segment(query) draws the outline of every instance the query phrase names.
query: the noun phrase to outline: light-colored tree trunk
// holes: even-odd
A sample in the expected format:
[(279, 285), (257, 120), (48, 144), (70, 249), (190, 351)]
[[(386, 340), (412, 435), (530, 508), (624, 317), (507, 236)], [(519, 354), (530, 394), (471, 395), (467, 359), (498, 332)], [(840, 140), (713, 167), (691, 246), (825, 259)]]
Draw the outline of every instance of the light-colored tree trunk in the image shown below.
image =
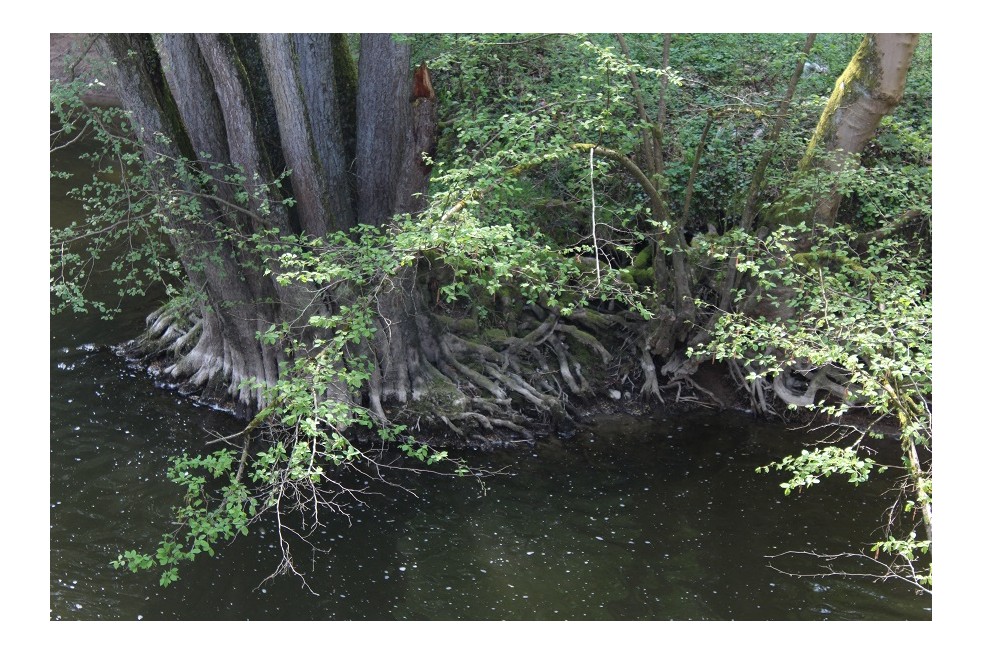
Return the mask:
[[(837, 81), (800, 166), (802, 172), (820, 164), (835, 173), (848, 163), (851, 156), (860, 154), (872, 138), (883, 117), (891, 112), (901, 101), (907, 75), (918, 41), (918, 34), (903, 33), (899, 34), (869, 34), (864, 38), (848, 66)], [(815, 212), (815, 222), (828, 225), (833, 224), (842, 196), (834, 188), (831, 193), (820, 200)], [(829, 153), (828, 158), (816, 156), (823, 151)]]

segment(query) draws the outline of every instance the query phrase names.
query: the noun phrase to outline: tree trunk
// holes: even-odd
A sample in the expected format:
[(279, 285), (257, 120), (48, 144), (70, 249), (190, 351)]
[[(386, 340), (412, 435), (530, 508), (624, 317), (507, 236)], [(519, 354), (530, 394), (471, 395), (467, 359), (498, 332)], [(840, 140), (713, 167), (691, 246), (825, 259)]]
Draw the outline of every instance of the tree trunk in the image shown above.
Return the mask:
[(272, 91), (286, 164), (291, 170), (291, 185), (297, 202), (303, 230), (312, 236), (322, 236), (339, 229), (348, 229), (356, 224), (355, 203), (347, 171), (349, 162), (345, 147), (343, 116), (339, 104), (337, 77), (346, 67), (334, 65), (335, 41), (345, 37), (338, 35), (264, 34), (259, 36), (262, 55)]
[[(168, 306), (152, 315), (140, 352), (168, 360), (167, 374), (200, 389), (211, 400), (231, 400), (238, 413), (251, 418), (264, 407), (263, 385), (274, 385), (297, 352), (311, 352), (315, 339), (333, 340), (329, 329), (309, 327), (309, 316), (330, 317), (342, 308), (372, 303), (376, 329), (372, 339), (344, 343), (338, 367), (369, 365), (367, 385), (349, 389), (338, 374), (316, 401), (325, 395), (345, 406), (362, 405), (384, 424), (387, 411), (411, 423), (422, 417), (469, 441), (466, 425), (486, 434), (502, 430), (529, 438), (531, 425), (568, 429), (575, 415), (568, 396), (589, 397), (592, 380), (603, 375), (611, 356), (589, 330), (611, 328), (590, 312), (582, 329), (562, 324), (555, 310), (532, 304), (517, 327), (524, 336), (510, 335), (501, 343), (454, 333), (455, 325), (431, 314), (432, 299), (425, 296), (428, 272), (413, 265), (373, 277), (371, 289), (358, 289), (354, 280), (317, 288), (299, 283), (277, 284), (278, 259), (264, 259), (256, 245), (279, 246), (283, 237), (324, 236), (362, 224), (388, 229), (395, 214), (413, 214), (423, 209), (436, 135), (435, 95), (424, 64), (410, 83), (409, 47), (383, 34), (362, 38), (357, 75), (342, 36), (168, 34), (160, 35), (108, 35), (105, 40), (118, 64), (122, 99), (138, 129), (145, 156), (160, 181), (155, 198), (169, 225), (178, 258), (188, 274), (190, 302)], [(673, 249), (674, 278), (663, 270), (665, 286), (674, 289), (680, 313), (666, 317), (665, 334), (692, 322), (692, 302), (680, 231), (672, 229), (659, 236)], [(668, 212), (651, 180), (624, 156), (598, 146), (588, 146), (624, 162), (649, 193), (656, 217), (668, 219)], [(671, 348), (668, 339), (653, 340), (640, 337), (642, 356), (663, 355)], [(298, 350), (256, 335), (286, 326)], [(573, 349), (565, 340), (576, 339), (587, 351)], [(344, 417), (332, 419), (332, 429), (343, 429)], [(297, 201), (291, 209), (282, 200), (290, 195)], [(279, 175), (291, 169), (281, 189)], [(319, 246), (302, 242), (311, 252)]]
[[(174, 244), (198, 302), (186, 330), (164, 330), (175, 323), (171, 311), (157, 312), (143, 344), (170, 355), (169, 374), (202, 390), (211, 399), (231, 399), (242, 415), (253, 416), (265, 401), (251, 379), (265, 386), (277, 382), (280, 365), (289, 360), (281, 345), (262, 342), (255, 336), (272, 326), (292, 323), (301, 326), (298, 337), (311, 337), (305, 318), (314, 313), (327, 315), (341, 300), (322, 296), (300, 284), (275, 284), (276, 262), (262, 261), (253, 248), (238, 242), (273, 228), (281, 235), (323, 236), (364, 222), (381, 226), (396, 212), (419, 210), (429, 170), (419, 153), (432, 150), (436, 123), (433, 98), (412, 99), (408, 46), (383, 34), (363, 38), (358, 79), (342, 35), (266, 35), (166, 34), (157, 36), (114, 34), (104, 38), (117, 63), (122, 100), (139, 131), (147, 160), (183, 161), (215, 180), (204, 185), (176, 176), (179, 194), (198, 203), (197, 217), (183, 210), (168, 213)], [(424, 340), (407, 317), (411, 299), (385, 299), (388, 340), (378, 363), (380, 397), (401, 400), (413, 395), (412, 379), (421, 377), (416, 351)], [(274, 182), (286, 167), (292, 170), (284, 193), (296, 197), (296, 211), (288, 212)], [(234, 185), (220, 180), (237, 170), (242, 174)], [(408, 287), (396, 286), (394, 294), (406, 293)], [(334, 395), (347, 395), (347, 389), (334, 389)]]
[[(181, 211), (170, 211), (161, 197), (161, 210), (172, 225), (172, 241), (188, 276), (196, 302), (195, 323), (186, 333), (198, 335), (193, 344), (178, 337), (171, 345), (173, 361), (167, 373), (200, 388), (207, 400), (232, 400), (244, 414), (254, 413), (262, 402), (258, 390), (241, 388), (242, 383), (251, 378), (265, 384), (276, 380), (278, 353), (256, 341), (255, 334), (272, 322), (269, 304), (261, 301), (269, 290), (244, 268), (242, 256), (224, 236), (243, 217), (229, 213), (218, 202), (202, 198), (200, 219)], [(161, 156), (174, 160), (183, 157), (196, 162), (195, 153), (208, 152), (216, 162), (227, 156), (227, 138), (210, 75), (192, 37), (165, 37), (159, 42), (161, 58), (148, 35), (108, 35), (105, 42), (116, 61), (122, 103), (131, 113), (148, 160)], [(154, 317), (161, 324), (150, 324), (150, 335), (174, 318), (163, 312)], [(191, 196), (203, 191), (179, 180), (181, 191)], [(219, 202), (227, 192), (220, 186), (213, 195)], [(174, 88), (181, 90), (176, 96), (170, 93)], [(158, 133), (168, 140), (155, 138)]]
[[(800, 170), (805, 171), (816, 165), (816, 154), (823, 151), (829, 153), (829, 159), (821, 164), (833, 172), (839, 171), (846, 165), (851, 155), (858, 155), (871, 140), (882, 118), (893, 110), (900, 102), (905, 86), (906, 76), (918, 42), (918, 34), (869, 34), (864, 38), (848, 66), (837, 81), (800, 166)], [(815, 214), (816, 223), (833, 225), (842, 195), (834, 188), (829, 195), (819, 201)]]
[[(814, 44), (817, 34), (812, 33), (807, 36), (797, 64), (791, 77), (784, 97), (778, 109), (778, 118), (773, 124), (766, 137), (768, 144), (756, 166), (747, 192), (747, 196), (741, 217), (740, 228), (749, 233), (755, 229), (761, 191), (767, 170), (777, 147), (782, 132), (785, 126), (790, 105), (803, 72), (806, 57)], [(721, 290), (719, 307), (724, 312), (731, 310), (733, 295), (741, 283), (742, 276), (738, 273), (737, 266), (740, 253), (734, 253), (728, 261), (727, 270)]]
[(355, 163), (358, 177), (359, 221), (370, 225), (379, 226), (396, 212), (399, 180), (411, 117), (411, 87), (408, 73), (410, 51), (407, 43), (398, 43), (385, 34), (367, 34), (362, 36), (359, 60), (359, 79), (357, 103), (357, 153)]

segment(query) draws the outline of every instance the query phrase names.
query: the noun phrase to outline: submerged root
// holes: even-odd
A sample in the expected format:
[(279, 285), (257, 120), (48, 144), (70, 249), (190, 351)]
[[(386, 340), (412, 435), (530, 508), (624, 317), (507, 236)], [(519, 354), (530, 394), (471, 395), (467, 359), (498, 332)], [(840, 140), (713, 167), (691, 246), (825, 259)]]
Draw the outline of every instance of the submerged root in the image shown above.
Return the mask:
[(176, 301), (165, 305), (148, 316), (146, 330), (138, 337), (124, 346), (125, 355), (141, 362), (154, 371), (158, 371), (179, 386), (182, 392), (199, 397), (202, 402), (228, 410), (242, 416), (253, 416), (265, 403), (261, 387), (265, 383), (271, 382), (263, 370), (251, 371), (245, 356), (230, 345), (229, 341), (223, 337), (214, 314), (194, 311), (189, 303)]

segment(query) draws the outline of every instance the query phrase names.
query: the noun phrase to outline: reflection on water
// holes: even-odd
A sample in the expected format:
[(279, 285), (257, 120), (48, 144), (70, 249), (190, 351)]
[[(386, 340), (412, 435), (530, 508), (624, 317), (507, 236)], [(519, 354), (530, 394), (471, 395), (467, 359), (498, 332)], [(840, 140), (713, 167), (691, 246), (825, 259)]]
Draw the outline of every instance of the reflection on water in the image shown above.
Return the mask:
[[(183, 569), (181, 581), (162, 590), (154, 573), (130, 574), (107, 565), (123, 548), (153, 549), (179, 500), (178, 489), (163, 478), (168, 458), (186, 449), (197, 450), (211, 432), (233, 432), (242, 426), (231, 417), (198, 406), (127, 366), (109, 347), (135, 335), (153, 298), (129, 307), (111, 324), (90, 316), (55, 316), (51, 323), (51, 448), (50, 559), (51, 618), (62, 619), (931, 619), (930, 598), (914, 596), (903, 587), (854, 579), (799, 579), (772, 571), (765, 556), (788, 550), (840, 552), (874, 540), (886, 480), (861, 490), (828, 481), (806, 494), (783, 497), (776, 477), (754, 474), (755, 467), (796, 450), (795, 435), (737, 414), (700, 413), (649, 420), (608, 419), (568, 441), (546, 440), (535, 449), (466, 457), (470, 462), (509, 467), (508, 474), (486, 479), (486, 495), (473, 480), (402, 476), (395, 481), (411, 486), (419, 497), (383, 487), (370, 504), (351, 508), (350, 523), (340, 516), (311, 540), (317, 551), (296, 544), (293, 555), (317, 596), (304, 591), (295, 576), (263, 582), (279, 563), (279, 548), (272, 526), (265, 526)], [(76, 209), (52, 183), (52, 222), (64, 223)]]

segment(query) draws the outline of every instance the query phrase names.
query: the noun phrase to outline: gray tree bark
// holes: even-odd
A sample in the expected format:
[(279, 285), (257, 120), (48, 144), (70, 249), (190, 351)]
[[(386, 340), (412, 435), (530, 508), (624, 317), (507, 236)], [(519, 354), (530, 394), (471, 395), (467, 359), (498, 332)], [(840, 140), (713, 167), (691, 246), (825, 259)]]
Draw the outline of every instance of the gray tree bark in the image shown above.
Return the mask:
[[(186, 180), (179, 192), (200, 201), (200, 217), (174, 213), (173, 245), (200, 300), (194, 327), (172, 343), (170, 374), (204, 390), (210, 397), (232, 399), (241, 413), (251, 417), (263, 406), (261, 391), (243, 382), (276, 383), (280, 365), (289, 359), (280, 345), (260, 342), (255, 336), (270, 326), (292, 321), (302, 326), (309, 313), (329, 314), (336, 299), (322, 297), (300, 285), (280, 286), (262, 271), (275, 263), (261, 261), (252, 248), (239, 246), (230, 236), (255, 235), (270, 227), (282, 233), (322, 236), (363, 223), (382, 226), (396, 211), (414, 211), (429, 178), (419, 153), (432, 145), (435, 122), (432, 99), (413, 101), (410, 84), (409, 47), (384, 34), (364, 37), (357, 76), (342, 35), (270, 35), (164, 34), (160, 36), (115, 34), (104, 37), (109, 51), (117, 63), (121, 99), (139, 130), (146, 158), (182, 159), (201, 171), (221, 171), (206, 189)], [(430, 327), (407, 311), (416, 304), (409, 299), (383, 299), (385, 337), (377, 352), (375, 398), (406, 400), (425, 368), (420, 363), (421, 330)], [(292, 169), (288, 190), (297, 200), (296, 212), (288, 212), (272, 183), (285, 168)], [(248, 202), (236, 202), (236, 186), (222, 182), (223, 174), (240, 168)], [(413, 289), (410, 283), (392, 288), (396, 296)], [(161, 326), (172, 319), (159, 313), (154, 317)]]
[(397, 202), (397, 186), (402, 167), (408, 129), (411, 121), (409, 63), (410, 50), (408, 43), (398, 43), (385, 34), (367, 34), (362, 36), (358, 72), (356, 169), (358, 179), (359, 221), (376, 227), (395, 214)]
[(298, 204), (302, 227), (309, 235), (322, 236), (339, 229), (348, 229), (357, 224), (352, 193), (349, 183), (338, 93), (336, 88), (333, 39), (345, 38), (328, 34), (265, 34), (258, 37), (275, 104), (281, 144), (287, 164), (291, 170), (291, 184)]
[[(277, 355), (254, 339), (260, 320), (254, 311), (246, 319), (237, 307), (264, 307), (254, 280), (242, 267), (240, 256), (222, 234), (232, 219), (222, 207), (207, 198), (201, 198), (203, 220), (194, 219), (181, 212), (169, 212), (161, 197), (161, 210), (175, 229), (170, 233), (178, 256), (182, 261), (198, 303), (194, 345), (181, 343), (181, 351), (167, 373), (200, 388), (208, 400), (233, 400), (245, 415), (254, 412), (262, 402), (257, 390), (240, 388), (243, 381), (252, 377), (261, 382), (274, 381), (277, 369)], [(196, 155), (206, 151), (214, 157), (227, 157), (224, 123), (218, 116), (219, 107), (208, 72), (192, 38), (163, 37), (157, 50), (148, 35), (115, 34), (106, 36), (107, 47), (116, 61), (121, 100), (131, 114), (146, 156), (197, 161)], [(182, 191), (192, 197), (202, 191), (184, 183)], [(182, 91), (175, 96), (171, 91), (173, 87)], [(213, 195), (221, 200), (221, 188)], [(164, 135), (169, 139), (161, 140), (154, 135)]]

